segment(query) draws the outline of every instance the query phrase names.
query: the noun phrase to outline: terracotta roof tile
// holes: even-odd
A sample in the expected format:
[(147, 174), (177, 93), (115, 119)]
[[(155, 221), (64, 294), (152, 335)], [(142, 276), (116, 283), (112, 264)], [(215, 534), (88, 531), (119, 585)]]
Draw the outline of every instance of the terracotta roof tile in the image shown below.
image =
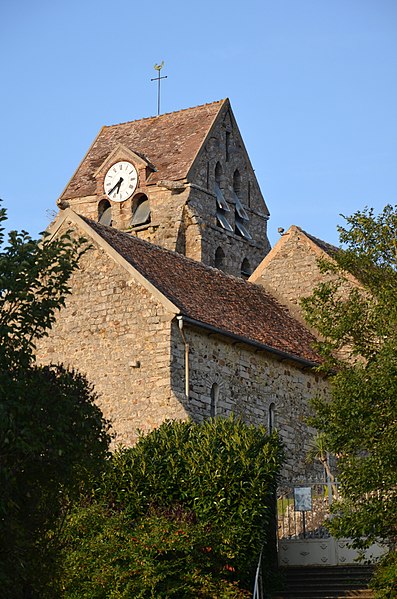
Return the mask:
[(318, 363), (321, 359), (312, 348), (315, 339), (306, 328), (292, 317), (287, 310), (259, 285), (252, 284), (195, 261), (112, 228), (104, 226), (85, 218), (83, 219), (107, 242), (175, 305), (180, 309), (183, 315), (207, 325), (215, 327), (227, 333), (243, 337), (257, 343), (269, 346), (274, 350), (284, 352), (297, 358)]
[(222, 100), (216, 102), (161, 115), (111, 126), (103, 127), (96, 139), (63, 193), (62, 198), (80, 197), (95, 194), (95, 181), (93, 174), (112, 151), (120, 144), (137, 153), (146, 157), (158, 170), (150, 176), (150, 183), (155, 183), (162, 179), (169, 180), (179, 180), (185, 178), (220, 109), (227, 100)]

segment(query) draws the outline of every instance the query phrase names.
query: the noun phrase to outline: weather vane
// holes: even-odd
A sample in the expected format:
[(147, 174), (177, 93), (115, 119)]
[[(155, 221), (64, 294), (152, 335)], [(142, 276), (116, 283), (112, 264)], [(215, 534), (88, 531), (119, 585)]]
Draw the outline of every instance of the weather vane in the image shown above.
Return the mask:
[(161, 76), (160, 73), (164, 65), (164, 61), (162, 61), (160, 65), (156, 64), (154, 65), (154, 69), (158, 71), (158, 75), (156, 78), (152, 78), (151, 81), (157, 81), (158, 83), (158, 116), (160, 113), (160, 85), (161, 79), (164, 79), (168, 77), (166, 76)]

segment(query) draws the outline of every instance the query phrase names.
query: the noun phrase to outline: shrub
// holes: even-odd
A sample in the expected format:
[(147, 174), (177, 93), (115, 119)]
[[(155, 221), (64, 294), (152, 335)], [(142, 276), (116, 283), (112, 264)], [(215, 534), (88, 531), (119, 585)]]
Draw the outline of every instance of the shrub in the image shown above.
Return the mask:
[[(240, 419), (212, 419), (199, 425), (189, 422), (167, 422), (146, 436), (142, 436), (135, 447), (116, 451), (87, 505), (80, 505), (68, 523), (65, 536), (65, 566), (63, 583), (66, 597), (245, 597), (243, 589), (251, 589), (258, 557), (263, 543), (269, 539), (273, 523), (273, 500), (277, 475), (283, 455), (276, 435), (267, 436), (264, 429), (244, 424)], [(118, 589), (118, 595), (103, 594), (103, 588)], [(84, 570), (78, 567), (78, 563), (85, 563)]]
[(397, 555), (396, 551), (392, 551), (384, 557), (383, 557), (376, 568), (375, 573), (371, 581), (371, 586), (374, 590), (376, 599), (394, 599), (397, 595)]

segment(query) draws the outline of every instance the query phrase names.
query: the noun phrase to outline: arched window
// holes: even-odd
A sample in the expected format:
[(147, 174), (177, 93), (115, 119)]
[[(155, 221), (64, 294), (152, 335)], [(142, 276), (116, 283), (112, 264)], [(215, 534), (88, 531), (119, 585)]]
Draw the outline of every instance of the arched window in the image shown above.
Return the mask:
[(242, 277), (247, 278), (251, 275), (251, 269), (250, 264), (247, 258), (244, 258), (244, 259), (241, 265), (241, 273)]
[(219, 246), (216, 250), (215, 255), (215, 268), (219, 269), (223, 269), (225, 265), (225, 254), (222, 248)]
[(98, 222), (103, 225), (112, 226), (112, 210), (110, 202), (106, 199), (104, 199), (99, 202), (98, 207)]
[(217, 162), (215, 168), (215, 182), (219, 185), (217, 186), (221, 187), (222, 175), (223, 173), (222, 168), (219, 162)]
[(270, 435), (275, 429), (275, 424), (276, 426), (275, 419), (275, 403), (272, 402), (269, 406), (268, 413), (268, 431)]
[(132, 227), (143, 225), (149, 223), (151, 219), (150, 205), (148, 197), (143, 194), (141, 194), (135, 198), (134, 197), (133, 206), (131, 224)]
[(216, 383), (214, 383), (211, 388), (210, 396), (211, 400), (210, 407), (210, 415), (211, 417), (215, 417), (217, 413), (217, 407), (219, 395), (219, 385)]
[(240, 197), (241, 191), (241, 176), (238, 169), (236, 169), (233, 176), (233, 189), (235, 193), (238, 197)]

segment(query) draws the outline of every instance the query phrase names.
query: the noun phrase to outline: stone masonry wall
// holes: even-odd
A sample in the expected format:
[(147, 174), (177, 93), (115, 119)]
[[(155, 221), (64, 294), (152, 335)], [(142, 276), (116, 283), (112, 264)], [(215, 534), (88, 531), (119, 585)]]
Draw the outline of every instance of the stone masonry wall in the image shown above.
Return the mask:
[(170, 387), (170, 345), (171, 341), (170, 320), (172, 316), (146, 289), (132, 280), (130, 275), (100, 248), (94, 246), (82, 258), (79, 270), (73, 274), (71, 282), (73, 293), (67, 298), (66, 307), (62, 309), (48, 337), (41, 340), (37, 350), (38, 360), (42, 363), (62, 362), (83, 372), (94, 385), (99, 397), (99, 404), (105, 416), (112, 421), (116, 435), (115, 443), (131, 444), (136, 441), (136, 429), (149, 430), (157, 426), (167, 417), (186, 418), (186, 413), (182, 406), (175, 398)]
[(282, 297), (293, 304), (299, 306), (300, 298), (305, 297), (311, 294), (315, 286), (324, 280), (324, 276), (320, 271), (317, 262), (318, 258), (318, 254), (314, 252), (312, 246), (307, 242), (303, 236), (295, 234), (287, 236), (288, 238), (277, 253), (271, 259), (263, 270), (259, 279), (254, 282), (261, 284), (270, 289), (276, 292), (278, 297)]
[[(342, 297), (346, 296), (355, 288), (360, 287), (359, 282), (349, 275), (341, 281), (337, 274), (321, 273), (318, 263), (319, 258), (330, 259), (326, 253), (315, 248), (305, 235), (296, 228), (286, 234), (277, 252), (269, 256), (270, 260), (265, 259), (265, 265), (258, 276), (251, 278), (251, 282), (262, 285), (282, 303), (286, 304), (295, 318), (301, 321), (307, 326), (300, 304), (301, 299), (312, 294), (316, 286), (327, 281), (339, 280), (339, 287), (338, 294)], [(351, 354), (351, 346), (345, 346), (336, 353), (337, 357), (343, 360), (356, 360)], [(313, 328), (312, 333), (317, 336), (318, 332)]]
[[(134, 235), (140, 238), (175, 251), (177, 247), (178, 238), (183, 217), (183, 209), (190, 191), (188, 188), (183, 187), (176, 192), (157, 185), (149, 185), (138, 189), (132, 197), (124, 202), (111, 202), (112, 214), (112, 226), (123, 231), (129, 231)], [(101, 200), (106, 199), (106, 196), (102, 195), (71, 199), (64, 203), (78, 214), (98, 222), (98, 207)], [(131, 228), (134, 203), (143, 194), (149, 198), (151, 215), (149, 223)]]
[(214, 383), (220, 387), (216, 413), (225, 416), (233, 412), (239, 415), (247, 422), (268, 427), (270, 405), (274, 403), (275, 413), (275, 427), (279, 432), (286, 449), (287, 460), (282, 474), (287, 479), (294, 480), (299, 476), (307, 476), (315, 470), (315, 466), (306, 464), (305, 459), (314, 431), (306, 424), (305, 420), (309, 413), (309, 400), (314, 394), (327, 393), (327, 382), (311, 370), (304, 370), (289, 362), (282, 362), (269, 353), (262, 352), (241, 344), (235, 344), (208, 332), (199, 331), (185, 325), (185, 335), (190, 347), (189, 354), (190, 395), (187, 401), (184, 394), (184, 372), (185, 366), (184, 347), (181, 343), (180, 331), (174, 325), (172, 331), (172, 385), (175, 393), (185, 405), (186, 411), (193, 420), (200, 421), (210, 416), (211, 390)]
[(145, 240), (173, 251), (177, 251), (178, 240), (183, 220), (183, 209), (189, 195), (189, 189), (182, 187), (182, 191), (175, 193), (163, 187), (155, 186), (149, 186), (146, 190), (146, 194), (150, 201), (151, 215), (151, 219), (149, 224), (123, 230), (129, 230), (131, 234)]
[[(228, 112), (212, 131), (201, 152), (189, 177), (189, 181), (194, 185), (189, 200), (189, 206), (202, 222), (202, 261), (206, 264), (213, 266), (216, 249), (221, 247), (225, 255), (225, 261), (221, 269), (230, 274), (241, 277), (241, 264), (245, 257), (249, 261), (251, 273), (271, 249), (267, 236), (267, 222), (269, 214), (236, 124)], [(228, 231), (221, 227), (216, 217), (217, 205), (214, 189), (218, 163), (222, 172), (218, 183), (229, 209), (224, 215), (234, 231)], [(242, 222), (253, 239), (248, 240), (240, 235), (236, 226), (236, 204), (233, 192), (234, 190), (250, 220)], [(238, 171), (238, 186), (236, 186), (235, 175)]]
[[(214, 194), (193, 188), (189, 200), (188, 208), (195, 215), (195, 219), (199, 223), (201, 242), (201, 261), (210, 266), (215, 266), (215, 255), (218, 248), (222, 248), (225, 255), (223, 267), (217, 267), (227, 273), (241, 278), (241, 267), (244, 259), (249, 260), (251, 273), (262, 260), (268, 250), (268, 245), (263, 243), (263, 238), (267, 239), (264, 229), (267, 220), (251, 213), (250, 218), (249, 231), (253, 235), (253, 239), (249, 241), (233, 232), (226, 231), (218, 225), (216, 217), (216, 200)], [(230, 223), (234, 228), (235, 217), (234, 212), (234, 204), (230, 203), (232, 210), (227, 216)], [(186, 255), (193, 258), (198, 259), (192, 252), (189, 253), (187, 248)]]

